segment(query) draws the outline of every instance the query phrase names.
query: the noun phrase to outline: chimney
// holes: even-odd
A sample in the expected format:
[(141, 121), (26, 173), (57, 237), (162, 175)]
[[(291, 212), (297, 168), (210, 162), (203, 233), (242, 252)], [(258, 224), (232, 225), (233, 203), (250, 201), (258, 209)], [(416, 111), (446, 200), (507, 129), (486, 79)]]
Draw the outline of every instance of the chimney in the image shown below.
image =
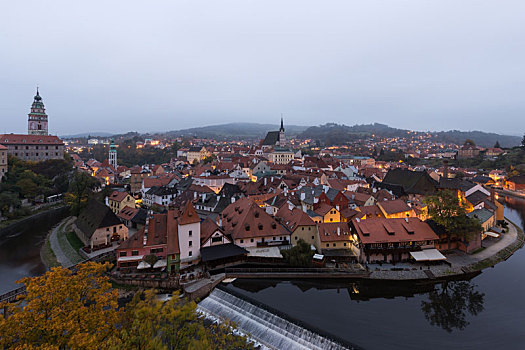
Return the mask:
[(443, 163), (443, 177), (446, 179), (448, 179), (449, 175), (448, 162), (448, 160), (444, 160)]
[(493, 187), (491, 187), (490, 194), (490, 199), (492, 203), (495, 203), (495, 188)]
[(265, 176), (264, 181), (264, 186), (268, 185), (267, 184), (267, 179)]
[(301, 192), (300, 195), (300, 200), (303, 201), (305, 200), (305, 192)]
[(338, 225), (337, 230), (337, 235), (340, 236), (340, 228)]
[(197, 198), (197, 193), (195, 190), (194, 195), (194, 200), (198, 199)]
[(233, 195), (231, 198), (231, 203), (234, 203), (236, 199), (235, 198)]

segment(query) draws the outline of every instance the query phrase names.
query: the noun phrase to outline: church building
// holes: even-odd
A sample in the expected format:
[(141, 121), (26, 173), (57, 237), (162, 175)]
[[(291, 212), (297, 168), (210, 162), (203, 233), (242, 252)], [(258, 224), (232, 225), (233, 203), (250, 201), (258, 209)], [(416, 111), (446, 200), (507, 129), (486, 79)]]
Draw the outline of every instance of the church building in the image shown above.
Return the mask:
[(281, 116), (281, 123), (280, 130), (278, 131), (269, 131), (266, 136), (262, 143), (262, 146), (267, 146), (272, 147), (276, 146), (281, 147), (285, 146), (286, 142), (285, 135), (285, 131), (283, 123), (283, 119)]

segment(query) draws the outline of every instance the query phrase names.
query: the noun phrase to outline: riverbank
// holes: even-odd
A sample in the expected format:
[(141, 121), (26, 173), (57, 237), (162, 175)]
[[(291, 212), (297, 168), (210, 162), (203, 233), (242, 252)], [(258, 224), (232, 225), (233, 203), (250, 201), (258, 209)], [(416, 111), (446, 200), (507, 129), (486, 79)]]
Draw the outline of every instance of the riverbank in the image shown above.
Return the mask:
[(32, 227), (35, 221), (48, 220), (56, 217), (61, 218), (67, 214), (68, 210), (67, 206), (62, 205), (60, 206), (51, 208), (47, 208), (39, 212), (26, 217), (21, 218), (8, 222), (3, 222), (0, 228), (0, 239), (14, 235), (30, 227)]
[(495, 189), (496, 193), (501, 195), (513, 197), (521, 199), (525, 199), (525, 193), (519, 191), (515, 191), (506, 189)]

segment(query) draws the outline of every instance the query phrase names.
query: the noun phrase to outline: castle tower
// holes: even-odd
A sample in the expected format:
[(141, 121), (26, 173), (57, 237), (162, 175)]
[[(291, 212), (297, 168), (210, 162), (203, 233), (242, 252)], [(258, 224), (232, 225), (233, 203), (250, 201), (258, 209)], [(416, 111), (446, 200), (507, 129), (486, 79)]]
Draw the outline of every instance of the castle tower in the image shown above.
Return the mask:
[(281, 147), (285, 146), (286, 141), (285, 136), (285, 131), (283, 123), (283, 118), (281, 115), (281, 125), (279, 131), (279, 146)]
[(116, 171), (117, 167), (117, 148), (115, 144), (114, 139), (112, 139), (111, 142), (109, 152), (109, 163)]
[(37, 90), (33, 103), (31, 107), (31, 111), (28, 115), (28, 135), (48, 135), (48, 117), (45, 112), (45, 108), (37, 87)]

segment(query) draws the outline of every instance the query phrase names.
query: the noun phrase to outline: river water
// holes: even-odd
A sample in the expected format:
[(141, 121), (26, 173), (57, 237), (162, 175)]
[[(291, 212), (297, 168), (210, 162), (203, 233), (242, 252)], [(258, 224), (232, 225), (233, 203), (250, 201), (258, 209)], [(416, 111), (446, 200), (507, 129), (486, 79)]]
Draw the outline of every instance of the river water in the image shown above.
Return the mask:
[(40, 256), (40, 250), (43, 244), (48, 231), (56, 224), (65, 217), (65, 212), (56, 214), (52, 216), (43, 216), (31, 222), (21, 225), (20, 230), (11, 235), (0, 240), (0, 294), (18, 287), (16, 281), (24, 277), (39, 275), (45, 272), (46, 268), (42, 262)]
[[(452, 281), (446, 284), (400, 283), (392, 284), (364, 282), (358, 283), (349, 283), (290, 281), (237, 280), (227, 288), (288, 315), (293, 318), (365, 349), (525, 349), (525, 248), (517, 252), (506, 261), (484, 271), (479, 275), (467, 281)], [(525, 201), (508, 198), (506, 216), (521, 227), (525, 221)]]

